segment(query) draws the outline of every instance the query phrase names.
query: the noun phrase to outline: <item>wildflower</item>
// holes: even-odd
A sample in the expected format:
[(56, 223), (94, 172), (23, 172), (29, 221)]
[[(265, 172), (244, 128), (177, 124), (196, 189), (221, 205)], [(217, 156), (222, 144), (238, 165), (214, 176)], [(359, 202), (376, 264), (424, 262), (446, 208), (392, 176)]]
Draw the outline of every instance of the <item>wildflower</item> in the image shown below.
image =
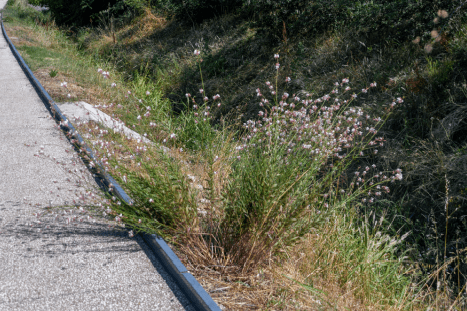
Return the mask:
[(132, 94), (130, 90), (127, 91), (128, 95), (131, 95)]
[(151, 93), (148, 91), (146, 91), (146, 95), (149, 96)]
[(142, 220), (140, 219), (139, 218), (138, 223), (142, 223)]
[(347, 87), (346, 86), (345, 91), (348, 91), (352, 88), (348, 87)]
[(206, 103), (209, 99), (206, 95), (203, 99)]
[(286, 77), (285, 81), (288, 82), (292, 81), (291, 80), (291, 78), (290, 77)]
[(203, 89), (199, 89), (199, 91), (201, 94), (205, 91)]
[(170, 136), (171, 140), (172, 139), (176, 138), (177, 135), (174, 133), (173, 132)]
[(129, 236), (131, 239), (134, 235), (133, 231), (131, 229), (129, 232)]
[(395, 179), (398, 180), (402, 180), (403, 176), (402, 173), (398, 173), (395, 175)]
[(217, 95), (213, 96), (213, 100), (216, 100), (220, 98), (220, 95), (219, 94), (215, 94)]
[(344, 78), (342, 81), (343, 84), (348, 83), (349, 83), (349, 79), (348, 78)]
[(437, 15), (438, 13), (438, 16), (444, 19), (448, 17), (449, 15), (446, 10), (438, 10)]
[(397, 103), (402, 103), (403, 101), (403, 99), (399, 97), (397, 99)]
[(274, 58), (277, 59), (279, 58), (279, 54), (274, 54)]
[(200, 51), (199, 50), (195, 50), (194, 53), (195, 57), (196, 56), (200, 55)]
[(67, 88), (67, 82), (62, 82), (61, 85), (61, 87)]
[(149, 203), (153, 203), (154, 201), (151, 197), (149, 200)]
[(375, 87), (378, 85), (376, 84), (378, 83), (374, 82), (370, 84), (370, 87)]
[(138, 115), (137, 119), (140, 120), (141, 120), (141, 115)]
[(116, 87), (116, 83), (111, 83), (111, 87)]
[(275, 68), (277, 71), (280, 67), (280, 64), (278, 63), (275, 64)]
[(71, 98), (71, 94), (67, 94), (67, 98)]
[(191, 97), (191, 94), (190, 93), (186, 93), (185, 95), (187, 98)]
[(180, 147), (179, 152), (183, 152), (183, 148), (181, 148)]
[(362, 89), (363, 94), (364, 93), (367, 93), (367, 89)]
[(357, 95), (355, 93), (351, 96), (354, 98), (357, 98)]
[(221, 105), (221, 103), (218, 103), (217, 106), (220, 107)]

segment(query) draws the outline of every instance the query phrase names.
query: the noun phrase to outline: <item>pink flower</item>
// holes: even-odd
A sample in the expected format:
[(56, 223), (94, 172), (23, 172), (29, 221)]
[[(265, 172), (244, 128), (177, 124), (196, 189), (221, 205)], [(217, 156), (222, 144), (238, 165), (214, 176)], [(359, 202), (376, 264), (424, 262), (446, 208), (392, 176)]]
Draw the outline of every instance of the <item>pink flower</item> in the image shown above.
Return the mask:
[(112, 83), (111, 86), (112, 87), (116, 87), (116, 83)]
[(200, 55), (200, 51), (199, 50), (195, 50), (194, 53), (195, 57), (196, 56)]
[(274, 58), (277, 59), (279, 58), (279, 54), (274, 54)]

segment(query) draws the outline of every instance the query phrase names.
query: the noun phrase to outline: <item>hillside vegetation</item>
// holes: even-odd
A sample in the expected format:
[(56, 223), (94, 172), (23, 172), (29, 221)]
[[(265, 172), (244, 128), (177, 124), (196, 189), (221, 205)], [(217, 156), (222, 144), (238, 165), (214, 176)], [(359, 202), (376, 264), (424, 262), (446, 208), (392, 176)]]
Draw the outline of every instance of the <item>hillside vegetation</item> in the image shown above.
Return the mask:
[[(75, 1), (72, 7), (59, 0), (35, 0), (51, 10), (37, 13), (20, 0), (10, 0), (5, 16), (6, 27), (19, 38), (17, 46), (55, 100), (86, 100), (119, 119), (157, 145), (144, 144), (94, 124), (79, 124), (104, 164), (135, 201), (132, 205), (110, 200), (109, 214), (134, 229), (158, 233), (171, 241), (189, 268), (219, 303), (229, 309), (313, 309), (424, 310), (429, 307), (439, 310), (461, 310), (466, 308), (467, 228), (467, 2), (455, 0), (333, 1), (202, 0), (110, 1), (104, 8), (90, 0)], [(68, 80), (68, 89), (55, 87)]]

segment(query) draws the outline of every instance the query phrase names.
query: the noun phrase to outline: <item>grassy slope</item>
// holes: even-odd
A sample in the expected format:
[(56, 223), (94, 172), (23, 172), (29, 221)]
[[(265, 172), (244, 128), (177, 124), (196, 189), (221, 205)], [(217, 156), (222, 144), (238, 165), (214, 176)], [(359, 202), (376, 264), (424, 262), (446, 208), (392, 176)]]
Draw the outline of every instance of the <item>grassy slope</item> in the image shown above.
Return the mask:
[[(63, 99), (70, 91), (56, 86), (63, 80), (68, 81), (73, 99), (83, 99), (94, 104), (124, 103), (130, 101), (127, 110), (104, 109), (132, 124), (142, 133), (147, 131), (153, 140), (161, 142), (173, 130), (184, 125), (175, 119), (166, 120), (171, 106), (180, 111), (185, 92), (195, 93), (202, 83), (192, 54), (194, 49), (202, 50), (204, 86), (209, 95), (221, 94), (226, 112), (236, 108), (246, 118), (257, 113), (255, 89), (273, 76), (273, 52), (281, 53), (281, 65), (285, 69), (280, 80), (291, 75), (292, 83), (288, 86), (291, 94), (304, 90), (322, 95), (329, 91), (333, 83), (348, 76), (357, 91), (376, 80), (379, 89), (355, 104), (377, 113), (381, 104), (400, 96), (405, 98), (405, 103), (385, 129), (390, 147), (380, 158), (366, 159), (369, 163), (385, 164), (391, 170), (401, 165), (405, 172), (417, 174), (416, 165), (410, 166), (410, 162), (421, 157), (420, 147), (406, 148), (424, 137), (427, 125), (416, 115), (424, 112), (426, 117), (437, 111), (432, 106), (446, 98), (432, 97), (440, 89), (435, 87), (441, 81), (449, 86), (452, 97), (445, 99), (454, 102), (461, 100), (466, 88), (463, 70), (453, 54), (453, 44), (462, 47), (465, 41), (462, 28), (444, 45), (436, 46), (435, 54), (427, 56), (420, 46), (409, 42), (396, 46), (391, 45), (373, 46), (362, 38), (354, 38), (351, 30), (320, 34), (313, 38), (288, 38), (287, 44), (281, 39), (271, 37), (235, 16), (227, 16), (195, 27), (169, 22), (149, 12), (133, 24), (122, 28), (114, 35), (103, 26), (96, 31), (84, 33), (76, 38), (84, 54), (77, 53), (73, 44), (67, 43), (62, 35), (52, 27), (52, 31), (36, 26), (26, 14), (10, 21), (10, 31), (19, 38), (18, 47), (56, 100)], [(233, 307), (243, 303), (287, 309), (289, 303), (303, 301), (311, 308), (318, 308), (312, 297), (325, 302), (337, 301), (337, 307), (387, 309), (385, 302), (372, 300), (371, 284), (362, 292), (356, 293), (348, 274), (349, 268), (360, 265), (345, 258), (357, 249), (366, 249), (369, 245), (359, 245), (358, 228), (344, 225), (320, 228), (329, 236), (312, 236), (291, 253), (290, 259), (260, 273), (262, 282), (248, 276), (247, 281), (229, 282), (205, 269), (196, 273), (208, 287), (231, 287), (227, 294), (216, 294), (216, 299)], [(136, 120), (140, 107), (135, 99), (126, 99), (123, 94), (128, 88), (160, 111), (154, 118), (161, 127), (151, 133)], [(315, 290), (304, 293), (281, 276), (283, 273), (324, 291), (324, 295)], [(117, 82), (117, 88), (109, 89), (109, 81), (95, 74), (97, 67), (112, 68), (106, 63), (110, 60), (117, 71), (111, 70), (112, 81)], [(343, 250), (336, 237), (346, 237), (349, 248)], [(195, 153), (192, 158), (181, 155), (179, 157), (191, 163), (197, 163)], [(138, 79), (134, 72), (145, 74), (150, 80)], [(452, 155), (442, 150), (437, 154), (442, 159)], [(305, 259), (299, 254), (317, 252), (317, 257), (310, 255)], [(184, 169), (190, 173), (204, 170), (191, 167)], [(151, 99), (144, 97), (145, 90), (151, 90)], [(57, 77), (50, 77), (51, 70), (57, 70)], [(369, 261), (364, 255), (360, 255), (361, 262)], [(337, 298), (352, 293), (349, 299)], [(321, 265), (314, 266), (309, 263), (321, 261)], [(446, 116), (446, 112), (438, 111), (440, 117)], [(335, 252), (343, 257), (328, 256)], [(398, 297), (402, 304), (407, 297)], [(119, 138), (106, 137), (110, 142)], [(403, 186), (416, 187), (409, 182)], [(31, 50), (28, 45), (41, 48)], [(328, 272), (329, 265), (336, 267)], [(396, 204), (401, 199), (395, 195)], [(363, 265), (359, 271), (367, 271)], [(361, 273), (357, 278), (365, 279)], [(163, 98), (171, 99), (170, 103)]]

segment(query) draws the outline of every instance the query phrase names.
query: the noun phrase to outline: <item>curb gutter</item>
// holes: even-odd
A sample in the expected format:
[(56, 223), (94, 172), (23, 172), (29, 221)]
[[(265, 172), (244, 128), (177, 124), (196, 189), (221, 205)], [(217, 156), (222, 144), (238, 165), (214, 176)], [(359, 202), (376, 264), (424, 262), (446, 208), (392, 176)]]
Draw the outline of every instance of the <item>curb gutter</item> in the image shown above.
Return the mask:
[[(0, 10), (0, 17), (2, 32), (12, 52), (41, 99), (47, 109), (59, 124), (66, 135), (85, 161), (86, 165), (93, 175), (95, 174), (92, 167), (94, 162), (98, 167), (96, 181), (103, 190), (108, 192), (111, 187), (112, 193), (127, 203), (132, 203), (131, 199), (114, 179), (105, 171), (103, 167), (95, 157), (92, 151), (86, 144), (81, 135), (77, 132), (75, 128), (62, 112), (36, 78), (22, 58), (6, 33), (3, 23), (1, 8)], [(169, 274), (174, 280), (196, 309), (202, 311), (206, 310), (219, 311), (221, 310), (192, 274), (188, 272), (186, 268), (177, 256), (163, 239), (154, 234), (139, 233), (156, 257), (161, 263)]]

